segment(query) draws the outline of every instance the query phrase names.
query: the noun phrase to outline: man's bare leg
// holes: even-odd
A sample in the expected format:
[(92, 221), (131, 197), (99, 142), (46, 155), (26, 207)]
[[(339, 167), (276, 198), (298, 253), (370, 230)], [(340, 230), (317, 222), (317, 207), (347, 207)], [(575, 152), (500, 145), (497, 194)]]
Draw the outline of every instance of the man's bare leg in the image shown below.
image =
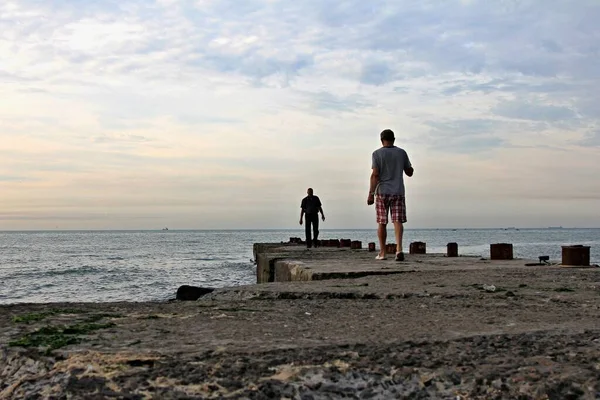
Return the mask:
[(395, 235), (396, 239), (396, 253), (400, 253), (403, 252), (403, 247), (402, 243), (403, 239), (403, 224), (400, 222), (394, 222)]
[(385, 224), (378, 224), (378, 235), (380, 246), (379, 256), (383, 257), (386, 255), (386, 251), (387, 229), (387, 225)]

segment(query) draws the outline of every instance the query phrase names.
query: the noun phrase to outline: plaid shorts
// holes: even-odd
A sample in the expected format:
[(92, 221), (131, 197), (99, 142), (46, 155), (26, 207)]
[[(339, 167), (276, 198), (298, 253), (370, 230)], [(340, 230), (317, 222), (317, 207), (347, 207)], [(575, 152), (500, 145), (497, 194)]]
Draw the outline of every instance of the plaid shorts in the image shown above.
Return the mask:
[(377, 218), (377, 224), (388, 224), (388, 210), (391, 210), (391, 218), (392, 222), (399, 222), (403, 223), (407, 222), (406, 213), (405, 196), (399, 195), (382, 194), (376, 196), (375, 202)]

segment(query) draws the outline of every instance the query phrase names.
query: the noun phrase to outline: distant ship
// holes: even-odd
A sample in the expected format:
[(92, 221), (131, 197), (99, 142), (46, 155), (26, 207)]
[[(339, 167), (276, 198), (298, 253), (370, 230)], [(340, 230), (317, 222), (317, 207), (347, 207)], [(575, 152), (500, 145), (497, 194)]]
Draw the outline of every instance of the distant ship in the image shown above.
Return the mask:
[(561, 226), (552, 226), (550, 227), (546, 228), (548, 229), (563, 229), (563, 227)]
[(162, 229), (162, 231), (166, 231), (170, 230), (166, 227)]

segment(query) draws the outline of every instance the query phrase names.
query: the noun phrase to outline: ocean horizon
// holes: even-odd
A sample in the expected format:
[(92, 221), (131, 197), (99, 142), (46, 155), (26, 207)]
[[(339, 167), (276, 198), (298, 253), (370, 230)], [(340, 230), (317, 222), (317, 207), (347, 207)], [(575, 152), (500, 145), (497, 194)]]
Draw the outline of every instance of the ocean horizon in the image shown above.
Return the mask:
[[(568, 227), (560, 226), (538, 227), (519, 227), (511, 226), (509, 227), (431, 227), (404, 228), (405, 231), (414, 230), (510, 230), (591, 230), (600, 229), (600, 227)], [(113, 232), (164, 231), (164, 227), (160, 228), (141, 228), (119, 229), (86, 229), (82, 228), (74, 229), (0, 229), (0, 233), (7, 232)], [(232, 228), (166, 228), (170, 231), (303, 231), (304, 228)], [(324, 228), (320, 229), (321, 232), (326, 231), (366, 231), (375, 230), (377, 226), (365, 228)], [(388, 230), (394, 229), (391, 223), (388, 226)]]
[[(67, 230), (0, 231), (0, 304), (12, 303), (142, 301), (163, 301), (173, 298), (178, 287), (185, 284), (218, 288), (251, 284), (256, 282), (256, 274), (252, 251), (254, 243), (275, 242), (286, 242), (292, 237), (304, 238), (304, 229), (300, 227), (295, 229), (213, 229)], [(543, 255), (549, 256), (551, 260), (561, 261), (561, 246), (579, 244), (591, 247), (591, 263), (600, 263), (600, 228), (522, 228), (505, 227), (501, 228), (406, 228), (404, 239), (404, 247), (414, 240), (427, 243), (427, 253), (444, 253), (448, 242), (458, 242), (460, 254), (489, 257), (489, 245), (493, 243), (513, 243), (515, 257), (534, 260)], [(377, 242), (376, 230), (372, 228), (355, 229), (322, 229), (320, 239), (349, 239), (362, 241), (365, 248), (368, 242)], [(394, 242), (391, 225), (388, 229), (388, 242)]]

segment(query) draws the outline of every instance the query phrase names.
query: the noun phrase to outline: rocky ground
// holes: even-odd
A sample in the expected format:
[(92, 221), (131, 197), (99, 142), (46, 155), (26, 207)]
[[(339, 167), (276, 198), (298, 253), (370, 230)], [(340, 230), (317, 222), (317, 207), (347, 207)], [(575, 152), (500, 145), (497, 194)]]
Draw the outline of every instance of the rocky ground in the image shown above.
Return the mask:
[(111, 398), (128, 399), (277, 398), (306, 399), (355, 398), (384, 399), (390, 398), (429, 399), (599, 399), (600, 391), (600, 268), (520, 267), (441, 271), (424, 266), (393, 275), (296, 283), (272, 283), (217, 291), (194, 302), (80, 304), (28, 304), (0, 306), (0, 399), (97, 399)]

